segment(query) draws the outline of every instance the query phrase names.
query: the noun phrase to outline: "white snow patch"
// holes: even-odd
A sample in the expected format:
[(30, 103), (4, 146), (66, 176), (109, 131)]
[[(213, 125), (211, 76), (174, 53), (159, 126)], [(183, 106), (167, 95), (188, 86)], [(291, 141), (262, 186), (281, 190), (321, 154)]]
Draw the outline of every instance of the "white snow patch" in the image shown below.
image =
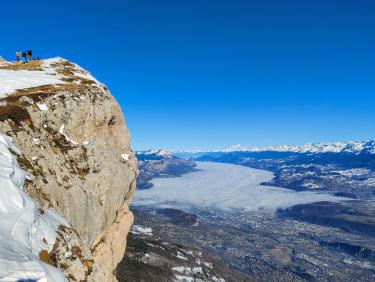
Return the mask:
[[(105, 85), (97, 80), (94, 76), (92, 76), (90, 72), (87, 71), (81, 67), (77, 64), (73, 63), (74, 67), (75, 65), (76, 71), (74, 72), (74, 76), (82, 78), (89, 80), (91, 80), (95, 82), (97, 87), (101, 90), (103, 94), (107, 94), (106, 93)], [(78, 85), (80, 82), (81, 81), (77, 81)]]
[(194, 268), (182, 266), (176, 266), (178, 267), (173, 267), (172, 270), (181, 274), (190, 275), (192, 275), (203, 274), (203, 271), (201, 267), (192, 267)]
[(207, 267), (211, 269), (213, 268), (213, 264), (208, 262), (203, 262), (203, 264)]
[(0, 97), (3, 97), (14, 92), (19, 89), (35, 87), (46, 85), (54, 84), (58, 84), (65, 83), (61, 79), (62, 77), (56, 74), (51, 76), (51, 71), (38, 71), (16, 70), (6, 70), (0, 69)]
[(48, 111), (48, 108), (46, 104), (44, 104), (36, 103), (37, 106), (40, 111)]
[(344, 176), (350, 177), (355, 176), (361, 176), (366, 175), (372, 172), (368, 169), (360, 168), (355, 168), (353, 169), (343, 170), (333, 171), (331, 172), (335, 172), (340, 174)]
[[(11, 141), (10, 137), (0, 134), (0, 240), (0, 281), (16, 281), (29, 279), (39, 281), (54, 281), (58, 282), (66, 280), (62, 272), (51, 266), (44, 263), (38, 259), (38, 255), (41, 249), (51, 251), (56, 238), (56, 230), (59, 224), (68, 225), (54, 210), (47, 209), (42, 216), (38, 211), (37, 205), (34, 202), (23, 190), (23, 186), (27, 172), (21, 169), (13, 155), (10, 153), (9, 149), (15, 149)], [(47, 243), (43, 242), (44, 238)]]
[(319, 189), (320, 187), (321, 186), (315, 183), (310, 181), (311, 182), (306, 181), (301, 185), (304, 187), (306, 187), (310, 189)]
[(129, 159), (129, 154), (121, 154), (121, 157), (124, 162), (128, 161)]
[(188, 259), (184, 254), (178, 251), (177, 252), (177, 258), (184, 260), (186, 260), (187, 262)]
[(143, 234), (151, 236), (152, 234), (152, 228), (147, 227), (139, 225), (133, 225), (131, 231), (131, 233), (136, 234)]
[(40, 145), (40, 140), (37, 138), (33, 138), (33, 143), (37, 145)]
[(195, 281), (193, 277), (186, 276), (180, 275), (175, 275), (175, 276), (177, 280), (175, 281), (180, 282), (193, 282)]
[(191, 274), (192, 272), (191, 268), (190, 267), (180, 266), (176, 266), (178, 267), (173, 267), (172, 270), (180, 273)]
[(168, 150), (164, 149), (161, 149), (157, 150), (153, 150), (141, 151), (137, 151), (137, 154), (152, 155), (157, 155), (165, 157), (172, 157), (172, 152)]
[(213, 276), (211, 277), (212, 281), (217, 282), (224, 282), (226, 281), (222, 278), (218, 278), (215, 276)]
[(203, 272), (202, 267), (193, 267), (192, 270), (193, 273), (196, 274), (203, 274)]
[[(56, 65), (60, 64), (67, 61), (62, 58), (58, 57), (44, 60), (40, 71), (26, 70), (12, 70), (0, 69), (0, 97), (3, 97), (12, 93), (19, 89), (22, 89), (47, 85), (62, 84), (66, 83), (61, 79), (65, 77), (61, 75), (56, 71)], [(79, 78), (74, 83), (80, 84), (81, 82), (80, 78), (94, 81), (97, 87), (105, 94), (106, 90), (105, 86), (97, 80), (87, 71), (82, 68), (77, 64), (73, 64), (74, 66), (74, 70), (73, 75)], [(81, 96), (80, 99), (85, 100), (84, 96)]]
[(59, 133), (64, 136), (66, 140), (74, 145), (78, 145), (78, 143), (74, 141), (66, 135), (64, 131), (65, 127), (65, 124), (61, 125), (61, 126), (59, 130)]

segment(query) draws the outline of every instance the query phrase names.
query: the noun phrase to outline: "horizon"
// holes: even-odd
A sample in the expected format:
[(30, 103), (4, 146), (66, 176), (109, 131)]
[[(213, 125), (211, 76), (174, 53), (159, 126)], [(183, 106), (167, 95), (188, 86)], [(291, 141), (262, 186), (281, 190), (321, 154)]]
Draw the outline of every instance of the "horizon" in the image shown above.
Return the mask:
[[(75, 62), (91, 72), (100, 81), (107, 85), (122, 108), (132, 136), (132, 146), (138, 150), (153, 148), (170, 148), (174, 150), (197, 148), (223, 148), (239, 143), (251, 147), (264, 147), (291, 144), (320, 143), (353, 140), (374, 140), (375, 104), (373, 79), (375, 75), (375, 35), (372, 28), (375, 24), (375, 2), (363, 0), (357, 1), (264, 1), (186, 1), (163, 0), (119, 1), (51, 1), (42, 0), (30, 5), (22, 0), (16, 3), (29, 9), (19, 9), (17, 17), (5, 12), (0, 21), (9, 28), (3, 30), (3, 38), (7, 38), (7, 45), (3, 44), (0, 55), (12, 61), (16, 50), (33, 49), (34, 56), (42, 58), (60, 56)], [(3, 11), (14, 11), (14, 2), (4, 1)]]
[(133, 150), (137, 152), (158, 151), (163, 150), (174, 153), (191, 153), (210, 152), (208, 151), (216, 152), (220, 152), (237, 147), (239, 147), (244, 150), (263, 149), (276, 148), (284, 146), (299, 147), (306, 145), (330, 145), (340, 143), (340, 144), (357, 143), (365, 143), (375, 141), (375, 139), (369, 139), (365, 140), (356, 140), (338, 141), (318, 142), (312, 143), (314, 142), (310, 142), (299, 144), (285, 144), (265, 146), (249, 146), (241, 144), (233, 144), (229, 146), (220, 148), (190, 148), (179, 150), (168, 148), (163, 147), (159, 148), (150, 148), (142, 150), (135, 149)]

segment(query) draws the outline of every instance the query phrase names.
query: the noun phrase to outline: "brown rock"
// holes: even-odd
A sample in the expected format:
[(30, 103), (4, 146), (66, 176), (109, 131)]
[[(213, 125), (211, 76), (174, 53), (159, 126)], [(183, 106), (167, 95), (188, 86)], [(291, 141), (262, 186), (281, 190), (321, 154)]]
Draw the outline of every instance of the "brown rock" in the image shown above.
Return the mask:
[[(133, 221), (133, 215), (127, 208), (134, 192), (137, 169), (137, 161), (133, 152), (130, 148), (130, 136), (120, 107), (105, 87), (91, 80), (75, 77), (74, 73), (85, 74), (85, 71), (66, 61), (62, 60), (56, 67), (60, 73), (66, 75), (64, 85), (48, 85), (21, 90), (7, 97), (0, 99), (0, 104), (4, 104), (8, 108), (17, 108), (19, 114), (9, 114), (0, 118), (0, 131), (11, 136), (16, 146), (22, 149), (22, 155), (17, 157), (19, 161), (32, 176), (34, 180), (26, 182), (25, 189), (42, 207), (52, 207), (59, 211), (71, 224), (70, 232), (60, 231), (60, 241), (56, 246), (55, 265), (63, 269), (67, 277), (90, 281), (114, 281), (113, 271), (123, 256), (126, 244), (126, 236)], [(70, 246), (66, 246), (71, 240), (81, 251), (80, 255)], [(48, 110), (40, 110), (35, 103), (47, 105)], [(129, 160), (123, 161), (121, 154), (129, 154)]]

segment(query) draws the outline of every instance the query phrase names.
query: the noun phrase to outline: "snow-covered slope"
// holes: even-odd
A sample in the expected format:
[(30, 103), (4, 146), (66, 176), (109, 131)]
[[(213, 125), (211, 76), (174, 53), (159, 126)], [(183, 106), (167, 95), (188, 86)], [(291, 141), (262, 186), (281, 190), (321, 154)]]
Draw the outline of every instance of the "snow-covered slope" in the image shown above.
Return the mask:
[(4, 69), (0, 69), (0, 97), (13, 93), (15, 90), (20, 89), (45, 85), (51, 84), (64, 83), (60, 80), (61, 76), (57, 75), (56, 73), (52, 72), (50, 68), (46, 68), (45, 71), (33, 71), (21, 70), (17, 71)]
[(40, 213), (36, 204), (30, 197), (23, 192), (23, 185), (27, 175), (25, 171), (21, 169), (17, 161), (10, 151), (19, 152), (13, 145), (10, 138), (4, 135), (0, 134), (0, 238), (0, 281), (66, 281), (62, 272), (38, 259), (40, 252), (44, 250), (51, 252), (56, 238), (56, 231), (59, 225), (67, 225), (66, 221), (62, 218), (53, 210), (49, 209), (45, 210), (43, 214)]
[[(28, 64), (6, 64), (0, 65), (0, 98), (11, 94), (20, 89), (36, 87), (47, 85), (63, 84), (68, 82), (72, 82), (78, 84), (84, 80), (96, 83), (98, 87), (103, 88), (104, 86), (100, 83), (88, 72), (76, 64), (71, 63), (61, 58), (58, 57), (49, 59), (41, 61), (34, 61)], [(72, 67), (71, 68), (68, 73), (63, 67), (65, 63)]]

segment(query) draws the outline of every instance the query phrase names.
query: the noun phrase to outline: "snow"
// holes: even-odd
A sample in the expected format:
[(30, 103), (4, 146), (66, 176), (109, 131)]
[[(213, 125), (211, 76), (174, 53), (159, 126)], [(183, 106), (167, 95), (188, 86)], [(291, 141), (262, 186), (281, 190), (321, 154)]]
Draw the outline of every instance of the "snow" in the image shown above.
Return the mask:
[[(195, 258), (196, 265), (186, 266), (187, 262), (184, 262), (184, 265), (173, 266), (171, 270), (175, 272), (176, 281), (193, 281), (197, 282), (210, 281), (225, 282), (225, 280), (221, 278), (216, 277), (209, 273), (207, 269), (208, 268), (212, 270), (213, 268), (212, 263), (204, 262), (202, 263), (207, 267), (204, 270), (201, 265), (202, 261), (198, 258)], [(177, 257), (186, 261), (188, 261), (187, 257), (184, 256), (182, 252), (177, 251)], [(194, 257), (195, 252), (191, 250), (185, 250), (186, 253)], [(197, 255), (201, 255), (201, 252), (197, 252), (196, 251)]]
[(191, 273), (191, 269), (190, 267), (178, 266), (177, 267), (173, 267), (172, 270), (180, 273), (184, 273), (189, 274)]
[(139, 151), (135, 152), (138, 154), (149, 155), (168, 156), (171, 156), (172, 154), (172, 152), (168, 150), (164, 149), (160, 149), (158, 150), (153, 150), (143, 151)]
[(336, 171), (332, 171), (348, 177), (359, 176), (367, 175), (368, 174), (372, 172), (368, 169), (358, 168), (354, 168), (356, 169), (340, 170)]
[(217, 278), (216, 276), (212, 276), (214, 277), (211, 277), (212, 281), (217, 282), (224, 282), (226, 281), (222, 278)]
[(139, 225), (133, 225), (131, 231), (131, 233), (136, 234), (142, 234), (151, 236), (152, 234), (152, 228), (146, 227)]
[(201, 209), (216, 209), (230, 211), (241, 211), (250, 212), (260, 210), (260, 209), (273, 212), (278, 208), (285, 208), (293, 205), (321, 201), (332, 201), (339, 202), (345, 200), (345, 198), (332, 196), (332, 195), (310, 191), (297, 192), (292, 190), (279, 187), (266, 186), (260, 185), (260, 183), (270, 181), (274, 176), (272, 172), (236, 165), (220, 163), (204, 162), (197, 162), (197, 167), (198, 171), (185, 174), (180, 177), (166, 178), (157, 178), (152, 180), (153, 188), (146, 190), (137, 190), (132, 204), (135, 206), (145, 206), (165, 208), (178, 208), (188, 210), (196, 208)]
[(196, 280), (192, 277), (179, 275), (176, 275), (176, 279), (178, 279), (175, 281), (182, 282), (193, 282)]
[(62, 272), (51, 266), (44, 263), (38, 259), (39, 251), (44, 250), (51, 251), (56, 238), (56, 231), (59, 224), (66, 225), (69, 224), (52, 209), (48, 209), (42, 214), (39, 213), (37, 205), (34, 202), (23, 190), (23, 185), (27, 175), (25, 171), (20, 168), (14, 156), (10, 152), (9, 148), (16, 152), (20, 151), (13, 146), (10, 137), (0, 134), (0, 240), (0, 281), (18, 281), (22, 280), (49, 281), (54, 281), (58, 282), (66, 280)]
[(200, 267), (196, 267), (190, 268), (192, 267), (177, 266), (179, 267), (173, 267), (172, 270), (183, 274), (203, 274), (203, 269)]
[(65, 137), (65, 138), (68, 142), (74, 144), (72, 145), (76, 145), (80, 144), (74, 141), (66, 135), (64, 131), (65, 127), (65, 124), (63, 124), (59, 129), (59, 134), (60, 134)]
[[(64, 77), (56, 71), (56, 64), (62, 63), (66, 61), (63, 58), (57, 57), (55, 58), (47, 59), (42, 61), (41, 70), (18, 70), (0, 69), (0, 98), (11, 94), (17, 90), (22, 89), (42, 86), (47, 85), (63, 84), (67, 83), (62, 80)], [(91, 80), (95, 82), (97, 87), (105, 94), (106, 92), (105, 86), (97, 80), (88, 72), (75, 63), (73, 74), (78, 80), (73, 82), (80, 85), (81, 81), (79, 78)], [(44, 111), (49, 109), (39, 109)], [(80, 97), (80, 99), (85, 99), (84, 97)]]
[(46, 85), (54, 84), (58, 84), (65, 83), (60, 79), (63, 78), (51, 69), (47, 67), (45, 71), (39, 71), (17, 70), (10, 70), (0, 69), (0, 97), (3, 97), (19, 89), (35, 87)]
[[(105, 85), (100, 82), (93, 76), (92, 76), (90, 72), (87, 71), (77, 64), (73, 63), (70, 63), (74, 65), (74, 68), (73, 75), (78, 78), (81, 78), (94, 81), (97, 87), (105, 94), (106, 92)], [(52, 74), (54, 73), (53, 68), (54, 68), (53, 64), (58, 64), (66, 60), (60, 57), (56, 57), (50, 59), (44, 60), (44, 62), (43, 67)], [(78, 79), (77, 81), (74, 81), (74, 83), (79, 84), (82, 82)], [(83, 100), (86, 98), (82, 96), (79, 98)]]
[(32, 139), (34, 144), (39, 145), (40, 145), (40, 140), (38, 138), (34, 138)]
[(182, 260), (187, 260), (189, 259), (185, 256), (183, 255), (185, 254), (180, 253), (182, 252), (177, 251), (177, 258), (181, 259)]
[(320, 187), (320, 185), (310, 181), (306, 181), (301, 185), (304, 187), (311, 189), (319, 189)]
[(317, 266), (321, 265), (321, 262), (320, 261), (313, 258), (305, 254), (301, 253), (297, 253), (296, 256), (296, 258), (305, 260), (312, 264)]
[(126, 162), (127, 161), (129, 160), (129, 154), (121, 154), (121, 156), (122, 160)]
[(42, 104), (38, 103), (36, 104), (39, 110), (42, 111), (48, 111), (48, 108), (46, 104)]
[(203, 274), (203, 270), (202, 267), (193, 267), (192, 270), (193, 273), (196, 274)]
[(239, 144), (235, 144), (237, 145), (233, 145), (223, 150), (223, 152), (236, 152), (247, 151), (250, 149)]
[(212, 263), (207, 262), (203, 262), (204, 265), (209, 268), (212, 269), (213, 267)]
[(321, 143), (313, 144), (309, 143), (302, 145), (291, 145), (271, 146), (262, 148), (256, 147), (246, 147), (239, 144), (231, 146), (225, 149), (213, 150), (206, 151), (202, 150), (196, 150), (178, 151), (172, 152), (176, 155), (190, 154), (200, 156), (206, 153), (220, 153), (243, 152), (264, 152), (268, 151), (279, 152), (307, 153), (352, 153), (356, 154), (363, 153), (375, 154), (375, 140), (369, 140), (371, 141), (357, 142), (353, 141), (343, 142)]

